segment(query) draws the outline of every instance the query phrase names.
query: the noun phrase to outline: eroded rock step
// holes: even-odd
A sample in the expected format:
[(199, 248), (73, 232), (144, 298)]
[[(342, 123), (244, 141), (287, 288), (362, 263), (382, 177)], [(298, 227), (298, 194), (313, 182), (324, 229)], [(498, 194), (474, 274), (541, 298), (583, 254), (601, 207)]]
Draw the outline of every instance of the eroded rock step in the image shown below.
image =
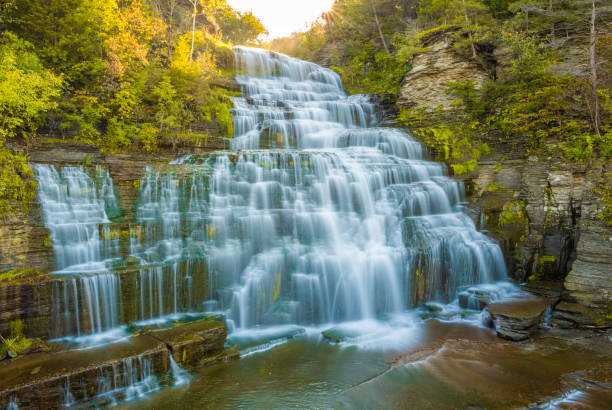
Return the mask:
[(520, 341), (528, 339), (538, 328), (551, 305), (551, 301), (547, 299), (535, 297), (528, 297), (521, 300), (514, 300), (495, 302), (487, 305), (484, 309), (490, 320), (498, 336), (502, 338), (514, 341)]
[(135, 335), (124, 341), (96, 348), (82, 350), (64, 350), (68, 346), (56, 345), (53, 352), (36, 353), (16, 360), (0, 362), (0, 408), (6, 408), (11, 403), (17, 404), (20, 409), (31, 408), (54, 408), (77, 405), (87, 402), (89, 406), (104, 405), (140, 396), (176, 382), (177, 376), (172, 361), (179, 364), (182, 369), (189, 369), (237, 358), (237, 349), (224, 350), (227, 333), (227, 329), (217, 315), (167, 328), (152, 327), (135, 329)]
[(165, 315), (205, 310), (203, 304), (210, 298), (208, 269), (205, 259), (181, 259), (171, 264), (125, 267), (120, 270), (86, 275), (47, 275), (14, 283), (0, 283), (0, 331), (7, 333), (11, 321), (23, 320), (25, 336), (32, 338), (52, 339), (103, 332), (114, 327), (134, 322), (158, 318)]

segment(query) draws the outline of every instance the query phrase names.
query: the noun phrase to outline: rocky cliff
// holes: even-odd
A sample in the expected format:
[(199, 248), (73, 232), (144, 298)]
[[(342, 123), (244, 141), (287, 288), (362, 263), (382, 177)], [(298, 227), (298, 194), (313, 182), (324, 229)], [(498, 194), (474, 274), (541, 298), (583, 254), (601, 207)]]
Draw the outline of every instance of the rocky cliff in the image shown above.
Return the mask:
[[(596, 189), (599, 184), (612, 185), (610, 164), (598, 162), (586, 165), (582, 163), (570, 163), (560, 158), (527, 156), (519, 144), (496, 143), (491, 154), (481, 158), (477, 170), (457, 177), (464, 181), (477, 223), (484, 225), (491, 235), (497, 238), (504, 249), (512, 276), (519, 282), (527, 282), (533, 292), (556, 296), (558, 300), (552, 315), (555, 324), (562, 327), (612, 327), (612, 229), (599, 219), (604, 204)], [(401, 108), (422, 108), (425, 112), (437, 110), (437, 116), (452, 117), (457, 109), (452, 105), (453, 98), (447, 94), (448, 82), (472, 80), (479, 87), (496, 75), (496, 66), (490, 66), (490, 61), (477, 63), (464, 57), (455, 50), (446, 31), (423, 39), (423, 45), (428, 50), (415, 56), (412, 62), (413, 69), (406, 75), (399, 93), (397, 105)], [(494, 52), (489, 55), (501, 59), (498, 65), (503, 66), (503, 52)]]
[(448, 94), (448, 83), (452, 82), (473, 80), (478, 90), (489, 77), (489, 74), (485, 71), (474, 61), (460, 56), (454, 49), (450, 34), (459, 28), (451, 28), (431, 36), (426, 36), (422, 39), (421, 46), (426, 48), (425, 52), (415, 55), (411, 64), (412, 68), (404, 78), (398, 97), (397, 104), (401, 107), (414, 109), (425, 106), (427, 111), (434, 111), (440, 107), (444, 111), (452, 110), (452, 104), (455, 98)]

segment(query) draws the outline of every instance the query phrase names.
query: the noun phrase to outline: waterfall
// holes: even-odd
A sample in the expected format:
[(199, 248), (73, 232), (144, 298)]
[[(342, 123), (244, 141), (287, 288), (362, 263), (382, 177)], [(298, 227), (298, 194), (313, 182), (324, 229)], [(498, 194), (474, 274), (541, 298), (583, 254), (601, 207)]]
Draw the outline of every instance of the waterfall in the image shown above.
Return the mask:
[[(147, 394), (159, 389), (160, 386), (158, 378), (154, 375), (152, 362), (150, 358), (141, 355), (124, 359), (117, 362), (102, 366), (98, 369), (96, 393), (92, 399), (94, 403), (98, 402), (106, 404), (117, 404), (117, 401), (129, 401), (134, 399), (143, 397)], [(106, 402), (110, 399), (110, 403)]]
[(90, 177), (82, 167), (63, 167), (60, 175), (53, 165), (36, 165), (34, 169), (38, 183), (38, 198), (42, 208), (43, 218), (50, 231), (57, 269), (63, 271), (75, 271), (79, 272), (104, 270), (104, 260), (116, 256), (117, 247), (113, 245), (113, 238), (109, 235), (100, 236), (100, 228), (110, 222), (107, 215), (107, 209), (117, 208), (118, 204), (115, 196), (112, 178), (106, 169), (97, 168), (95, 179)]
[(9, 402), (8, 407), (7, 405), (7, 410), (19, 410), (19, 407), (16, 396), (15, 398), (14, 396)]
[(173, 380), (173, 386), (177, 387), (182, 386), (188, 385), (190, 382), (192, 377), (186, 370), (182, 369), (174, 359), (171, 352), (169, 352), (170, 370)]
[[(504, 280), (507, 272), (499, 245), (480, 232), (464, 210), (464, 187), (447, 176), (445, 165), (426, 160), (422, 146), (403, 130), (379, 127), (375, 107), (368, 96), (347, 96), (337, 73), (319, 66), (265, 50), (235, 47), (237, 79), (244, 95), (234, 98), (235, 135), (229, 151), (218, 151), (205, 156), (191, 155), (174, 160), (169, 166), (145, 169), (133, 215), (119, 237), (111, 228), (112, 210), (119, 208), (109, 171), (98, 167), (92, 177), (85, 168), (37, 165), (38, 194), (60, 272), (73, 274), (54, 289), (53, 325), (61, 335), (97, 334), (130, 323), (192, 312), (212, 311), (225, 313), (231, 330), (240, 331), (262, 325), (300, 324), (315, 325), (360, 320), (379, 320), (409, 310), (427, 301), (451, 302), (464, 287)], [(129, 264), (109, 263), (129, 254)]]
[(375, 318), (401, 312), (427, 300), (451, 301), (461, 286), (505, 280), (506, 274), (502, 253), (497, 245), (480, 232), (462, 208), (463, 187), (445, 175), (445, 166), (425, 160), (420, 144), (400, 130), (377, 127), (374, 107), (367, 96), (346, 96), (338, 74), (316, 65), (268, 51), (239, 47), (235, 49), (237, 77), (245, 96), (235, 99), (235, 135), (231, 145), (234, 154), (218, 154), (205, 161), (213, 168), (209, 194), (209, 219), (215, 233), (210, 242), (209, 270), (217, 279), (219, 303), (239, 330), (259, 325), (290, 323), (316, 324)]

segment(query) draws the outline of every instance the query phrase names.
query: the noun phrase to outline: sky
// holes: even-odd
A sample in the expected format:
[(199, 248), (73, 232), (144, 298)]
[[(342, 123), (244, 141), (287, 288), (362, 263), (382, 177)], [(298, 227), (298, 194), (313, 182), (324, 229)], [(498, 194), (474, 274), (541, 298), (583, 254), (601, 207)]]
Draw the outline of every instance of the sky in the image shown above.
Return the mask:
[(269, 39), (273, 38), (287, 36), (296, 31), (305, 31), (310, 24), (319, 17), (321, 13), (330, 10), (334, 0), (228, 0), (228, 3), (234, 8), (241, 11), (252, 11), (254, 15), (260, 19), (269, 32)]

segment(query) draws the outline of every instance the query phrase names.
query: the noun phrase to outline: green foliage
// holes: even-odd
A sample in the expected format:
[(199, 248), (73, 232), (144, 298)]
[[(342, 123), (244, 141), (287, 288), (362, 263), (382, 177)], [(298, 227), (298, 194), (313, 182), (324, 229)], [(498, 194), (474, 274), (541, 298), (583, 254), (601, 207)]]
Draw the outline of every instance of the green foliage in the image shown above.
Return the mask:
[(25, 268), (23, 269), (15, 269), (10, 271), (2, 272), (0, 274), (0, 282), (8, 282), (22, 279), (27, 278), (31, 278), (40, 275), (40, 272), (29, 268)]
[(518, 224), (525, 225), (528, 223), (527, 214), (525, 208), (525, 202), (521, 201), (509, 203), (506, 207), (505, 210), (500, 217), (498, 224), (501, 228), (505, 225), (512, 224)]
[(489, 145), (480, 138), (477, 123), (460, 121), (432, 125), (429, 115), (426, 111), (426, 107), (416, 110), (410, 110), (402, 109), (398, 118), (404, 125), (411, 129), (413, 133), (421, 138), (421, 139), (434, 154), (436, 159), (448, 163), (456, 176), (476, 170), (479, 160), (483, 155), (488, 155), (491, 151)]
[[(528, 154), (541, 154), (553, 152), (564, 155), (569, 159), (575, 161), (586, 161), (598, 155), (607, 156), (611, 154), (609, 126), (601, 127), (605, 132), (600, 136), (596, 135), (589, 121), (587, 107), (582, 105), (582, 113), (578, 108), (577, 102), (585, 85), (582, 81), (568, 76), (556, 76), (549, 69), (554, 60), (549, 49), (545, 48), (534, 36), (518, 32), (506, 31), (501, 38), (512, 58), (507, 69), (498, 81), (486, 84), (481, 90), (477, 90), (472, 82), (450, 83), (450, 90), (457, 98), (455, 105), (461, 108), (469, 117), (480, 135), (495, 135), (502, 142), (519, 146)], [(606, 93), (600, 94), (606, 108)]]
[(200, 134), (205, 138), (210, 123), (218, 123), (220, 136), (231, 137), (233, 133), (230, 92), (215, 86), (233, 65), (233, 56), (229, 42), (254, 43), (265, 30), (259, 21), (250, 13), (241, 13), (232, 9), (225, 0), (198, 1), (195, 32), (191, 33), (193, 10), (190, 5), (170, 0), (53, 0), (45, 1), (35, 0), (8, 4), (0, 8), (0, 23), (18, 34), (4, 33), (0, 39), (0, 84), (4, 92), (0, 96), (0, 147), (6, 138), (18, 138), (20, 143), (38, 131), (48, 132), (50, 136), (99, 146), (104, 152), (117, 152), (136, 149), (151, 153), (158, 150), (161, 143), (170, 139), (175, 147), (182, 135)]
[(0, 358), (4, 358), (9, 351), (15, 354), (18, 354), (33, 345), (33, 341), (25, 337), (23, 333), (23, 322), (20, 320), (16, 320), (11, 322), (10, 323), (10, 336), (4, 339), (4, 342), (0, 343)]
[(397, 94), (403, 78), (410, 69), (410, 62), (415, 54), (425, 51), (425, 48), (417, 47), (415, 37), (411, 34), (395, 34), (392, 38), (393, 53), (388, 54), (383, 50), (376, 51), (375, 45), (367, 44), (353, 55), (352, 60), (342, 66), (334, 66), (330, 67), (341, 74), (346, 90), (354, 94), (365, 93), (380, 94), (384, 93)]
[(43, 123), (45, 114), (55, 107), (54, 98), (59, 96), (60, 79), (44, 69), (33, 51), (33, 46), (9, 32), (5, 32), (0, 37), (0, 87), (1, 91), (0, 96), (0, 148), (8, 138), (20, 137), (26, 140)]
[(601, 198), (602, 207), (601, 211), (597, 214), (598, 218), (606, 225), (609, 227), (612, 227), (612, 174), (608, 172), (603, 177), (603, 181), (598, 184), (592, 191)]
[(223, 34), (223, 41), (230, 42), (237, 44), (252, 45), (257, 45), (259, 37), (264, 34), (269, 34), (259, 19), (250, 12), (237, 12), (227, 5), (224, 5), (219, 7), (214, 14)]
[(0, 116), (0, 217), (14, 210), (15, 206), (24, 209), (34, 200), (36, 184), (26, 156), (9, 148), (4, 147), (5, 142), (17, 139), (27, 142), (39, 126), (43, 124), (46, 113), (55, 107), (54, 99), (59, 96), (61, 80), (43, 68), (33, 50), (33, 46), (9, 32), (5, 32), (0, 37)]

